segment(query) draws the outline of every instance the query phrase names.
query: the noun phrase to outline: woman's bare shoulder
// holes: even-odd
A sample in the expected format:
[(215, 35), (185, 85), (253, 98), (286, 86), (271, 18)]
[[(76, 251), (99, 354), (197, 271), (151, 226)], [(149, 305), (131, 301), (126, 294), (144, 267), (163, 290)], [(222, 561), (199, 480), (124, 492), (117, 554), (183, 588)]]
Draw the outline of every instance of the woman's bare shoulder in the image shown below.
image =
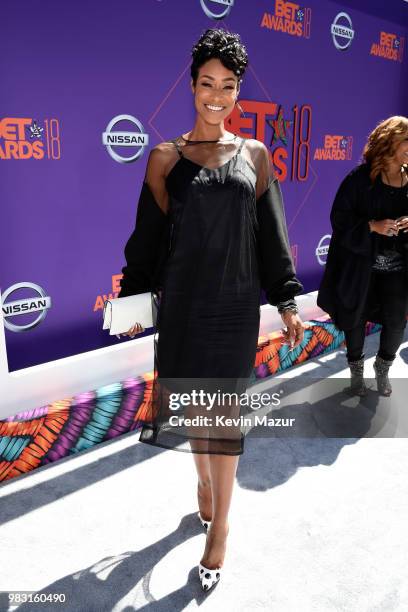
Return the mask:
[(254, 138), (247, 138), (246, 141), (247, 154), (250, 159), (250, 161), (257, 172), (263, 169), (264, 170), (270, 166), (270, 162), (269, 151), (265, 144), (261, 141)]
[(262, 156), (265, 157), (268, 155), (268, 150), (264, 143), (254, 138), (248, 138), (245, 142), (245, 146), (246, 146), (254, 164), (262, 158)]
[(265, 149), (266, 147), (264, 143), (254, 138), (247, 138), (246, 141), (247, 146), (254, 150), (258, 150)]
[(166, 177), (169, 166), (171, 166), (174, 161), (178, 156), (177, 150), (173, 141), (168, 140), (159, 143), (152, 148), (149, 155), (149, 159), (148, 163), (156, 167), (156, 170), (160, 170), (160, 173)]

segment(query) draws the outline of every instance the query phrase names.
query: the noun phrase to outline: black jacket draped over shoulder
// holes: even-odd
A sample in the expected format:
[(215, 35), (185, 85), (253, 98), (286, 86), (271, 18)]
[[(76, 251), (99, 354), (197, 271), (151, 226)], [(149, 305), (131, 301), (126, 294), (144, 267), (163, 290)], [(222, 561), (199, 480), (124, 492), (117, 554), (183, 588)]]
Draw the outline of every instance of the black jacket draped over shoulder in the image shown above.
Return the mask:
[(170, 215), (165, 214), (159, 206), (147, 182), (143, 181), (138, 203), (135, 227), (126, 244), (124, 252), (127, 264), (122, 268), (123, 277), (120, 281), (121, 289), (117, 297), (123, 297), (152, 291), (157, 292), (161, 290), (161, 275), (168, 251), (170, 247), (171, 230)]
[[(368, 313), (370, 321), (382, 323), (379, 305), (373, 302), (367, 310), (367, 301), (373, 263), (379, 250), (380, 235), (370, 231), (368, 221), (382, 219), (380, 199), (382, 194), (379, 176), (373, 184), (369, 176), (369, 166), (364, 162), (352, 170), (342, 181), (335, 197), (330, 216), (332, 233), (325, 269), (318, 293), (317, 305), (330, 315), (337, 327), (341, 330), (352, 329), (358, 325), (364, 312)], [(407, 265), (407, 252), (405, 248), (404, 256)]]
[(282, 193), (278, 179), (274, 177), (269, 182), (268, 187), (257, 201), (256, 205), (258, 226), (257, 234), (258, 257), (261, 285), (268, 303), (279, 308), (282, 303), (292, 300), (304, 290), (303, 286), (296, 275), (291, 252)]

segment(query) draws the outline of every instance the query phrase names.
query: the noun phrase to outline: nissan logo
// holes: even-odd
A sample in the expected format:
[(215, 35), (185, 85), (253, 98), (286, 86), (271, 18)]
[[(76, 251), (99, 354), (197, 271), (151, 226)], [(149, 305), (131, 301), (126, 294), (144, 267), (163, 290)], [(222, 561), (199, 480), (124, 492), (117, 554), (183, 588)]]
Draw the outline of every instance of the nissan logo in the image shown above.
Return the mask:
[[(124, 114), (115, 117), (110, 121), (102, 135), (102, 142), (106, 147), (109, 154), (114, 160), (120, 163), (129, 163), (135, 161), (142, 156), (144, 149), (149, 145), (149, 137), (145, 132), (143, 126), (140, 121), (131, 115)], [(114, 131), (113, 128), (122, 121), (127, 121), (133, 124), (137, 129), (133, 131)], [(125, 156), (118, 153), (114, 148), (130, 148), (128, 147), (137, 148), (136, 152), (130, 156)]]
[[(51, 299), (39, 285), (29, 282), (22, 282), (13, 285), (6, 290), (2, 296), (2, 310), (4, 322), (4, 326), (11, 331), (16, 332), (20, 332), (27, 331), (34, 328), (46, 317), (47, 311), (51, 306)], [(6, 302), (10, 295), (21, 289), (30, 289), (37, 294), (32, 297)], [(39, 313), (30, 323), (18, 325), (8, 320), (8, 318), (30, 313)]]
[[(212, 19), (220, 20), (228, 16), (234, 4), (234, 0), (200, 0), (201, 6), (206, 16)], [(213, 12), (213, 9), (208, 8), (207, 4), (213, 5), (216, 4), (222, 5), (226, 7), (221, 13), (217, 13)]]

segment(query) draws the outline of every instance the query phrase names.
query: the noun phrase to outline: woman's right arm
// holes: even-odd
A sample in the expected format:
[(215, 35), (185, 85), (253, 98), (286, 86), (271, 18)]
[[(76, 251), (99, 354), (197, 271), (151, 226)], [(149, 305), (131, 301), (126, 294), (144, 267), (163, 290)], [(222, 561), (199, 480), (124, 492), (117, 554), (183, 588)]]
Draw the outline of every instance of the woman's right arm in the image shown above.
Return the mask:
[[(124, 251), (126, 264), (122, 269), (123, 276), (120, 282), (121, 289), (118, 295), (119, 298), (146, 292), (152, 291), (155, 277), (168, 227), (168, 196), (165, 183), (165, 171), (167, 160), (165, 142), (151, 150), (148, 160), (145, 175), (141, 189), (138, 202), (135, 227), (126, 244)], [(144, 329), (135, 324), (125, 335), (131, 335)]]

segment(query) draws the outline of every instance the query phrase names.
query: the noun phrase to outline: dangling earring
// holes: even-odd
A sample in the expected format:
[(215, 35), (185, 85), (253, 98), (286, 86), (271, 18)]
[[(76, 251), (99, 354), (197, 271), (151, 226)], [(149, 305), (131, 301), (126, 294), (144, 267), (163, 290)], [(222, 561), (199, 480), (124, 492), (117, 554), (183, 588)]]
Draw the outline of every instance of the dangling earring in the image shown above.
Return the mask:
[(236, 98), (236, 102), (235, 103), (238, 108), (243, 116), (245, 117), (245, 114), (242, 108), (238, 102), (237, 101), (238, 98)]

